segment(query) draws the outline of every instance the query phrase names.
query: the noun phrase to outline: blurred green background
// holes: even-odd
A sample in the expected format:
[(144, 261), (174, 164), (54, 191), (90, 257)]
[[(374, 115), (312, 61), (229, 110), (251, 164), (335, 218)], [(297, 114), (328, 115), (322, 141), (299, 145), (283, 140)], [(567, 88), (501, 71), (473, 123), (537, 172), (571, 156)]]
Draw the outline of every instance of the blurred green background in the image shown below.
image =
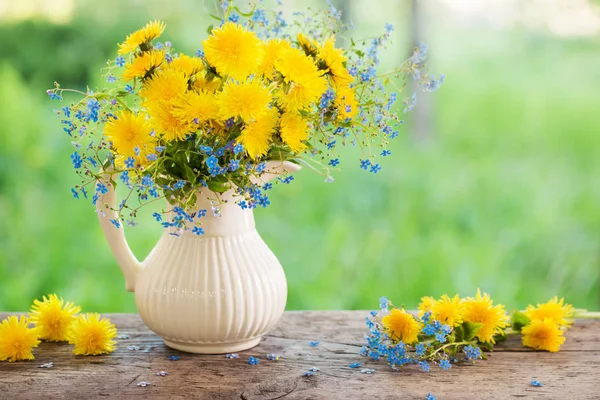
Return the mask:
[[(479, 287), (512, 309), (560, 295), (579, 308), (599, 309), (600, 243), (600, 13), (597, 3), (552, 1), (542, 6), (536, 1), (506, 2), (355, 0), (335, 2), (355, 24), (354, 38), (378, 35), (386, 22), (394, 23), (393, 42), (382, 60), (382, 71), (393, 67), (409, 55), (412, 40), (417, 36), (429, 44), (431, 70), (446, 73), (447, 80), (440, 92), (420, 96), (416, 111), (405, 116), (406, 123), (379, 175), (367, 173), (358, 168), (358, 153), (347, 152), (333, 184), (308, 170), (299, 172), (291, 186), (276, 186), (268, 209), (255, 212), (259, 231), (283, 264), (289, 283), (288, 309), (360, 309), (376, 307), (378, 297), (385, 295), (396, 303), (415, 308), (421, 296), (459, 293), (470, 296)], [(0, 310), (27, 310), (33, 298), (52, 292), (81, 304), (88, 311), (135, 312), (134, 296), (125, 291), (123, 278), (105, 242), (91, 204), (71, 197), (70, 188), (78, 182), (70, 163), (71, 146), (52, 110), (63, 105), (49, 100), (44, 92), (56, 79), (65, 87), (101, 86), (100, 67), (116, 53), (116, 43), (151, 19), (163, 19), (168, 25), (164, 38), (181, 51), (194, 52), (205, 37), (213, 2), (178, 1), (5, 0), (0, 3)], [(134, 252), (142, 259), (158, 239), (161, 228), (142, 217), (140, 226), (127, 231)], [(306, 1), (284, 0), (288, 13), (305, 8)]]

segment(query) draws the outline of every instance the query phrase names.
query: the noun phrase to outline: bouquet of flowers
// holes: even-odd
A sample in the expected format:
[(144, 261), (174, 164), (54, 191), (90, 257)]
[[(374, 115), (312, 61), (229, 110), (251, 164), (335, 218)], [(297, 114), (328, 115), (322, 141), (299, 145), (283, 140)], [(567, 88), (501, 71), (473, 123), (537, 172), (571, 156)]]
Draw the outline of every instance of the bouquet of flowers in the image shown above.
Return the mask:
[[(393, 28), (389, 23), (380, 37), (362, 41), (349, 40), (348, 48), (336, 48), (336, 39), (345, 35), (350, 28), (341, 23), (341, 13), (332, 6), (327, 12), (313, 11), (293, 14), (293, 21), (287, 22), (281, 10), (263, 10), (256, 1), (246, 13), (229, 2), (222, 0), (215, 18), (219, 23), (208, 28), (209, 35), (194, 56), (176, 52), (170, 42), (158, 42), (165, 29), (163, 22), (154, 21), (128, 36), (119, 46), (117, 55), (104, 69), (107, 87), (83, 92), (60, 87), (58, 83), (47, 92), (52, 99), (61, 100), (70, 92), (82, 97), (77, 101), (56, 111), (75, 148), (70, 159), (82, 182), (71, 189), (74, 197), (90, 197), (95, 205), (108, 190), (107, 185), (124, 184), (130, 192), (116, 209), (106, 204), (105, 208), (117, 212), (118, 218), (111, 220), (115, 226), (134, 225), (139, 207), (162, 198), (167, 200), (169, 208), (153, 216), (166, 227), (202, 234), (201, 213), (194, 209), (199, 191), (210, 193), (217, 209), (223, 193), (232, 191), (236, 203), (242, 208), (266, 207), (270, 202), (267, 192), (273, 187), (261, 176), (272, 171), (270, 165), (287, 161), (308, 167), (322, 174), (327, 182), (333, 181), (332, 172), (340, 165), (339, 146), (356, 146), (360, 148), (360, 167), (375, 174), (382, 168), (376, 157), (389, 155), (388, 142), (398, 136), (401, 119), (391, 110), (399, 94), (386, 91), (385, 84), (391, 84), (401, 92), (407, 77), (412, 77), (427, 91), (436, 90), (444, 80), (430, 75), (424, 65), (427, 49), (419, 45), (409, 59), (388, 73), (378, 74), (379, 52), (388, 42)], [(414, 96), (404, 99), (406, 112), (412, 108), (416, 100)], [(282, 173), (276, 182), (291, 183), (292, 176)], [(161, 214), (174, 211), (175, 218), (168, 220)]]
[[(386, 297), (380, 298), (380, 312), (372, 311), (365, 321), (370, 333), (366, 335), (367, 345), (361, 348), (360, 354), (376, 360), (384, 358), (392, 369), (396, 370), (405, 365), (416, 364), (426, 371), (434, 364), (445, 370), (451, 368), (453, 363), (472, 362), (477, 359), (486, 359), (484, 351), (491, 351), (496, 343), (506, 340), (508, 335), (522, 334), (522, 346), (544, 351), (557, 352), (565, 341), (564, 335), (576, 313), (572, 306), (555, 296), (547, 302), (536, 306), (530, 305), (523, 311), (514, 311), (511, 318), (506, 312), (504, 304), (495, 304), (489, 295), (478, 290), (474, 297), (460, 298), (457, 294), (453, 297), (444, 294), (438, 299), (427, 296), (421, 299), (418, 316), (408, 312), (402, 307), (394, 307)], [(577, 310), (577, 317), (595, 317), (593, 313)]]

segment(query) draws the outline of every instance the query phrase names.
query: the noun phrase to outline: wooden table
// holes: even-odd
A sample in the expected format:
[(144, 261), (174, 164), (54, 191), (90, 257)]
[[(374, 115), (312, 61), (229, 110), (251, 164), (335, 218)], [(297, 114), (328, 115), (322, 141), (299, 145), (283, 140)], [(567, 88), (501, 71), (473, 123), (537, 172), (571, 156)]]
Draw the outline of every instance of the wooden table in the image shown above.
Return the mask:
[[(497, 347), (487, 361), (480, 360), (474, 365), (454, 365), (448, 372), (435, 367), (427, 374), (414, 365), (395, 373), (382, 361), (376, 362), (357, 354), (366, 331), (364, 323), (366, 311), (312, 312), (287, 312), (276, 328), (257, 347), (239, 354), (241, 359), (228, 359), (223, 355), (192, 355), (167, 348), (159, 337), (148, 330), (138, 315), (120, 314), (106, 315), (117, 325), (120, 335), (129, 335), (128, 339), (119, 339), (116, 352), (105, 356), (74, 356), (70, 345), (43, 342), (35, 352), (35, 361), (10, 363), (0, 362), (0, 399), (52, 399), (56, 398), (83, 399), (112, 397), (125, 398), (277, 399), (424, 399), (429, 392), (441, 399), (500, 399), (509, 398), (600, 399), (600, 321), (585, 320), (577, 321), (567, 334), (567, 341), (559, 353), (534, 352), (521, 347), (518, 337), (512, 338)], [(363, 367), (375, 369), (373, 374), (361, 373), (360, 369), (349, 369), (349, 363), (360, 362)], [(309, 377), (301, 376), (309, 367), (318, 367), (320, 371)], [(268, 352), (282, 355), (278, 361), (268, 361), (265, 356)], [(260, 365), (248, 365), (249, 355), (260, 358)], [(532, 387), (531, 379), (542, 381), (544, 387)], [(38, 368), (43, 363), (54, 362), (53, 368)], [(321, 341), (317, 347), (310, 347), (309, 341)], [(137, 386), (143, 380), (151, 383), (146, 387)], [(168, 360), (170, 355), (181, 356), (177, 361)], [(159, 371), (169, 372), (167, 376), (156, 376)]]

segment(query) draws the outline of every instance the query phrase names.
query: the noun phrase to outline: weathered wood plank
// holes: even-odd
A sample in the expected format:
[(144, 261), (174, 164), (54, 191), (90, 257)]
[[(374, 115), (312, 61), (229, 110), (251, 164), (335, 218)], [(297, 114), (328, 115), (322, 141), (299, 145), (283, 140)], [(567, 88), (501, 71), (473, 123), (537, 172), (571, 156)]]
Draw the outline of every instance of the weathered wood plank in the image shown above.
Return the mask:
[[(597, 392), (600, 382), (600, 321), (579, 321), (567, 332), (567, 341), (560, 353), (554, 354), (524, 350), (517, 339), (506, 341), (485, 361), (479, 361), (476, 365), (455, 366), (449, 371), (434, 369), (427, 374), (412, 366), (395, 373), (384, 364), (356, 355), (365, 334), (364, 318), (367, 313), (363, 311), (337, 312), (287, 312), (277, 327), (255, 348), (240, 354), (241, 360), (227, 359), (223, 355), (210, 356), (190, 355), (167, 348), (158, 337), (148, 330), (137, 315), (108, 315), (119, 329), (119, 334), (131, 335), (129, 339), (119, 340), (117, 349), (112, 355), (92, 357), (73, 356), (70, 346), (44, 342), (36, 352), (36, 360), (32, 362), (0, 363), (0, 398), (82, 399), (111, 397), (124, 398), (146, 397), (216, 399), (334, 399), (338, 398), (377, 399), (424, 399), (429, 391), (440, 399), (488, 399), (521, 397), (563, 399), (599, 399)], [(352, 362), (361, 362), (363, 366), (377, 370), (372, 376), (347, 367)], [(322, 371), (311, 377), (302, 377), (302, 373), (312, 366), (318, 367)], [(246, 363), (249, 355), (261, 357), (261, 364), (254, 366)], [(264, 357), (268, 352), (282, 355), (280, 361), (268, 361)], [(530, 385), (531, 378), (539, 380), (545, 385), (539, 389)], [(37, 366), (50, 361), (56, 365), (52, 368), (42, 369)], [(152, 383), (146, 388), (135, 385), (143, 379)], [(321, 340), (319, 347), (308, 346), (309, 340)], [(168, 355), (181, 355), (179, 361), (169, 361)], [(155, 376), (161, 369), (170, 373), (165, 377)], [(127, 346), (140, 346), (139, 351), (129, 351)]]

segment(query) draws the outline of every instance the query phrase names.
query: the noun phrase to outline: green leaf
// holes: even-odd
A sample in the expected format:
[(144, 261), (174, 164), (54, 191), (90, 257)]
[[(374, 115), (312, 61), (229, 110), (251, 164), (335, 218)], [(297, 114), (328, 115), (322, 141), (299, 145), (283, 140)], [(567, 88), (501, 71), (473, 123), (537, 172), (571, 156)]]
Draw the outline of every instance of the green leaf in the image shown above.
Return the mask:
[[(210, 35), (212, 32), (214, 26), (212, 25), (214, 24), (212, 24), (208, 26), (206, 32)], [(219, 19), (220, 21), (220, 18)]]
[[(483, 350), (488, 351), (492, 351), (493, 349), (493, 344), (490, 342), (485, 342), (483, 343), (479, 343), (479, 347)], [(484, 359), (486, 359), (485, 357)], [(482, 354), (483, 356), (483, 353)]]
[(497, 343), (505, 341), (508, 338), (506, 332), (504, 331), (502, 331), (502, 333), (494, 335), (494, 341)]
[(183, 166), (186, 179), (191, 183), (194, 184), (196, 180), (196, 176), (192, 169), (191, 168), (187, 163), (182, 163)]
[(532, 321), (526, 315), (521, 312), (517, 310), (515, 310), (512, 315), (511, 321), (512, 329), (518, 332), (521, 332), (522, 328), (530, 323)]
[(213, 192), (222, 193), (228, 190), (230, 185), (226, 182), (220, 182), (216, 181), (212, 180), (214, 181), (209, 181), (208, 184), (209, 189), (213, 191)]
[(482, 323), (464, 322), (463, 321), (462, 327), (464, 332), (464, 336), (463, 337), (464, 341), (469, 341), (473, 340), (483, 325)]
[(464, 341), (464, 330), (462, 326), (463, 325), (461, 325), (454, 327), (455, 339), (457, 342), (461, 342)]

